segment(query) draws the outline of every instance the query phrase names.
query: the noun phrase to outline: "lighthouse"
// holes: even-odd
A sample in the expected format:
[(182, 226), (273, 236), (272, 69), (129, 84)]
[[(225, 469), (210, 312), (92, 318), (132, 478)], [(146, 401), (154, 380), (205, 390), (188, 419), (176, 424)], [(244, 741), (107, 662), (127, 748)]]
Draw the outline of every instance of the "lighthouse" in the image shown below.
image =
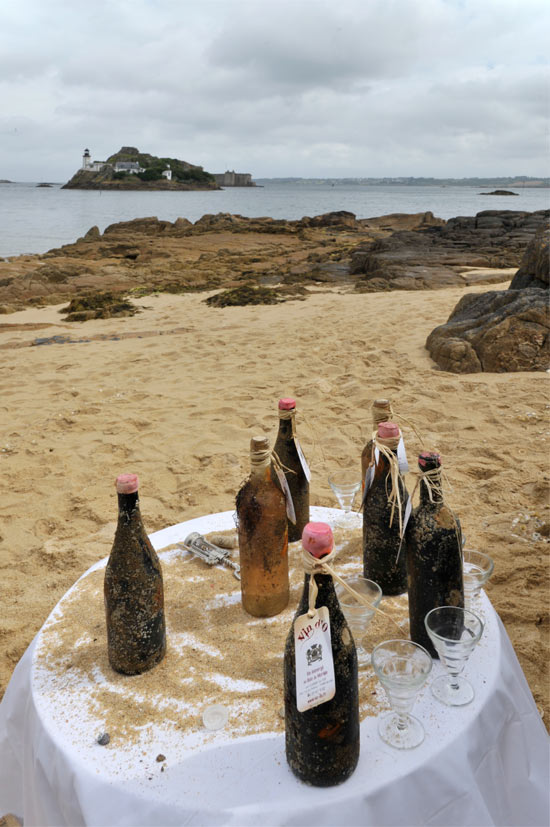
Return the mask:
[(84, 149), (82, 168), (84, 170), (90, 170), (92, 166), (90, 153), (88, 148)]

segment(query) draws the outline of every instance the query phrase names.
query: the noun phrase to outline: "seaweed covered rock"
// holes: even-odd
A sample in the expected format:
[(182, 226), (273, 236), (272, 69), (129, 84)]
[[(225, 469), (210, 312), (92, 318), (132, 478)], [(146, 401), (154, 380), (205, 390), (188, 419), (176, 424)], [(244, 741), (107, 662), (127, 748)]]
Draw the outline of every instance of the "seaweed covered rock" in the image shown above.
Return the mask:
[(138, 308), (125, 299), (121, 294), (109, 292), (103, 292), (73, 299), (68, 305), (58, 312), (66, 314), (65, 321), (86, 321), (91, 319), (106, 318), (110, 318), (116, 316), (132, 316), (139, 312)]
[(427, 339), (426, 346), (435, 362), (445, 370), (458, 373), (489, 371), (500, 372), (547, 370), (550, 366), (549, 254), (550, 229), (546, 227), (538, 232), (526, 251), (520, 267), (508, 290), (466, 295), (459, 302), (445, 324), (434, 329)]
[(232, 288), (213, 295), (204, 300), (207, 305), (218, 307), (266, 304), (276, 304), (293, 299), (303, 299), (308, 291), (298, 286), (288, 289), (283, 288), (278, 290), (266, 287), (257, 287), (250, 285), (244, 285), (238, 287)]

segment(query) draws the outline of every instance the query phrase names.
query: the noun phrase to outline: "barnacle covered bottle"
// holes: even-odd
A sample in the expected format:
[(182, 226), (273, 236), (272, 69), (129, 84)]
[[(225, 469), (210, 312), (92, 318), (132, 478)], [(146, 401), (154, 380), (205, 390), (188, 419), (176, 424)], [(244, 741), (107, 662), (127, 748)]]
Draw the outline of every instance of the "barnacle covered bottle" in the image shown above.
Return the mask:
[(433, 657), (439, 657), (425, 629), (424, 619), (427, 613), (436, 607), (447, 606), (464, 607), (462, 549), (460, 523), (445, 502), (442, 488), (440, 455), (433, 452), (421, 452), (418, 460), (420, 471), (420, 504), (413, 510), (406, 529), (409, 615), (411, 640), (427, 649)]
[(397, 451), (400, 438), (400, 429), (395, 423), (381, 422), (378, 426), (373, 462), (367, 475), (363, 504), (363, 573), (365, 578), (375, 581), (381, 588), (384, 595), (399, 595), (407, 590), (406, 556), (402, 541), (408, 495), (402, 475), (399, 470)]
[[(314, 559), (312, 571), (306, 570), (302, 597), (287, 638), (284, 657), (285, 733), (287, 761), (293, 773), (303, 781), (315, 786), (332, 786), (345, 781), (354, 771), (358, 761), (360, 744), (357, 657), (354, 641), (336, 595), (331, 574), (315, 572), (315, 557), (321, 564), (323, 558), (332, 551), (333, 539), (330, 527), (323, 523), (310, 523), (303, 529), (303, 550)], [(310, 584), (313, 577), (316, 597), (310, 596)]]
[(105, 570), (104, 587), (109, 662), (115, 671), (129, 675), (139, 674), (155, 666), (164, 656), (166, 649), (163, 579), (160, 561), (146, 533), (140, 513), (138, 493), (138, 477), (134, 473), (117, 476), (116, 487), (118, 498), (118, 523), (110, 556)]
[(236, 498), (242, 603), (244, 609), (251, 615), (265, 617), (276, 615), (287, 606), (289, 598), (288, 543), (286, 499), (279, 486), (274, 481), (270, 447), (266, 436), (252, 437), (250, 445), (251, 474), (238, 493)]

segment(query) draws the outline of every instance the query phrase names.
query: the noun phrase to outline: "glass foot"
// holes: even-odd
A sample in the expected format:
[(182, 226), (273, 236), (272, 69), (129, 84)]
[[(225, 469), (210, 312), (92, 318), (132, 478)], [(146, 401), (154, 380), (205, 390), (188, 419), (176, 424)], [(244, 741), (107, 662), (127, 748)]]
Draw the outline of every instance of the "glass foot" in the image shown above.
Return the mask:
[(434, 697), (441, 702), (449, 706), (463, 706), (469, 704), (474, 698), (474, 690), (470, 683), (463, 677), (457, 677), (453, 686), (450, 678), (446, 674), (438, 678), (431, 683), (431, 691)]
[(405, 716), (406, 720), (406, 727), (400, 726), (401, 718), (395, 713), (390, 713), (379, 720), (378, 727), (378, 731), (382, 740), (389, 745), (399, 749), (409, 749), (419, 746), (423, 741), (425, 736), (424, 729), (420, 721), (409, 715)]

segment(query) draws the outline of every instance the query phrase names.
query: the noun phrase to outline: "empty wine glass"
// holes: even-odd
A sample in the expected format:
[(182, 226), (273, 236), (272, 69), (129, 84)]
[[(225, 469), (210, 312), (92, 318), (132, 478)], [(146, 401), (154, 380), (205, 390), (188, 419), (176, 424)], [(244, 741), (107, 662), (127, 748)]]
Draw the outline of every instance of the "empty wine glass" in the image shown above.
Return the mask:
[(474, 690), (470, 683), (460, 674), (474, 648), (482, 635), (483, 623), (479, 617), (471, 611), (457, 607), (444, 606), (430, 610), (425, 618), (426, 630), (448, 674), (441, 676), (432, 682), (431, 691), (435, 698), (450, 706), (461, 706), (470, 703), (474, 697)]
[(372, 666), (385, 691), (393, 711), (379, 720), (378, 731), (381, 738), (391, 746), (401, 749), (414, 748), (423, 742), (425, 733), (420, 721), (409, 714), (413, 706), (417, 693), (424, 684), (432, 667), (432, 659), (428, 652), (420, 645), (408, 640), (391, 640), (380, 643), (372, 652)]
[(340, 506), (344, 512), (343, 522), (348, 521), (355, 497), (361, 485), (361, 480), (359, 472), (354, 468), (344, 469), (336, 470), (328, 477), (328, 481), (337, 499)]
[(486, 554), (476, 550), (468, 549), (464, 549), (463, 556), (464, 607), (480, 615), (480, 605), (481, 607), (480, 594), (481, 590), (489, 579), (494, 569), (494, 564), (492, 559)]
[(364, 647), (363, 638), (375, 612), (375, 608), (379, 605), (382, 598), (382, 591), (379, 585), (373, 581), (360, 576), (354, 576), (346, 579), (346, 583), (357, 592), (367, 599), (373, 608), (369, 607), (358, 601), (339, 583), (334, 584), (342, 611), (351, 630), (355, 641), (359, 666), (365, 666), (370, 662), (370, 658)]

